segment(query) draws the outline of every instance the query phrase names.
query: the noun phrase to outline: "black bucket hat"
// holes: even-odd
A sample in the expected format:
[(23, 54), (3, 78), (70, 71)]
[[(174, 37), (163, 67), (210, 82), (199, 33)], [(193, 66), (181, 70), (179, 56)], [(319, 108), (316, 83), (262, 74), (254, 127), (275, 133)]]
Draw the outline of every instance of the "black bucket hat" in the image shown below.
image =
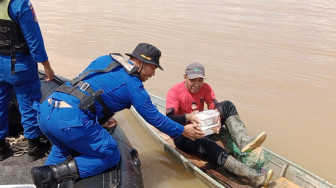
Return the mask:
[(160, 66), (159, 61), (161, 56), (161, 52), (159, 49), (152, 45), (147, 43), (139, 43), (135, 49), (134, 50), (132, 54), (128, 53), (124, 53), (129, 56), (134, 57), (146, 63), (155, 65), (161, 69), (162, 70), (164, 69)]

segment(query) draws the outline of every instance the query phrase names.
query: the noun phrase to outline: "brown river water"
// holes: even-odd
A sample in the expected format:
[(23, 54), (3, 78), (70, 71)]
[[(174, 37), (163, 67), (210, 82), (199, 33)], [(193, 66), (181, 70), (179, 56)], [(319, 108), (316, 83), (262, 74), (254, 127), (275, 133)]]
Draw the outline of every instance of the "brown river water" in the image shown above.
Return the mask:
[[(264, 129), (269, 134), (264, 146), (336, 185), (336, 128), (335, 124), (336, 104), (336, 0), (254, 0), (210, 0), (206, 1), (196, 0), (170, 0), (106, 1), (100, 0), (92, 1), (84, 0), (70, 1), (32, 0), (41, 27), (50, 61), (56, 74), (69, 78), (76, 76), (93, 60), (99, 56), (114, 52), (124, 53), (133, 51), (134, 47), (141, 42), (152, 43), (162, 51), (161, 61), (164, 71), (157, 70), (155, 76), (145, 83), (146, 89), (150, 92), (164, 98), (169, 88), (178, 82), (182, 81), (185, 67), (195, 61), (203, 64), (206, 69), (206, 82), (211, 84), (219, 101), (230, 100), (234, 102), (250, 134), (256, 134)], [(130, 112), (127, 110), (119, 113), (116, 117), (135, 148), (139, 151), (142, 162), (142, 170), (145, 187), (206, 187), (160, 148), (141, 126), (136, 121)]]

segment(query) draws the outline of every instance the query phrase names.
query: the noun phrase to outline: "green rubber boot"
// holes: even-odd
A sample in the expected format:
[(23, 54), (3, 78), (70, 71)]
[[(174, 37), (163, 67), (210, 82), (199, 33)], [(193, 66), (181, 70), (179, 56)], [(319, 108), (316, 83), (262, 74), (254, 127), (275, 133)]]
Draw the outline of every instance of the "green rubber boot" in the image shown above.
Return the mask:
[(266, 172), (262, 173), (259, 173), (257, 172), (253, 169), (247, 166), (234, 158), (235, 157), (229, 156), (226, 160), (224, 164), (224, 168), (226, 169), (237, 176), (247, 178), (252, 185), (260, 187), (261, 186), (266, 186), (269, 184), (274, 172), (271, 169)]
[(228, 117), (225, 122), (226, 127), (227, 127), (232, 139), (236, 144), (239, 148), (241, 152), (245, 152), (249, 150), (252, 150), (258, 147), (263, 143), (266, 138), (266, 133), (262, 132), (256, 136), (252, 137), (247, 134), (245, 126), (238, 115), (233, 115), (229, 117)]

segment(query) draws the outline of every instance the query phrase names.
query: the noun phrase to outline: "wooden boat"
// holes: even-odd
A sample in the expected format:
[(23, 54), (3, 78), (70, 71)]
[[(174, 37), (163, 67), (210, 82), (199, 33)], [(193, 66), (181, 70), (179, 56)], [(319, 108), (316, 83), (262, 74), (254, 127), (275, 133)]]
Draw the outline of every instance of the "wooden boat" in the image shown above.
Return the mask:
[[(121, 161), (117, 166), (98, 175), (76, 181), (74, 185), (70, 186), (66, 183), (61, 187), (88, 188), (94, 187), (115, 188), (143, 188), (143, 181), (140, 167), (141, 163), (138, 157), (137, 151), (133, 148), (119, 125), (113, 128), (109, 128), (108, 130), (111, 135), (118, 143), (118, 147), (121, 154)], [(27, 188), (34, 187), (30, 171), (33, 166), (42, 166), (47, 158), (45, 157), (33, 162), (28, 162), (26, 153), (27, 149), (23, 149), (21, 155), (16, 157), (12, 156), (3, 161), (0, 162), (0, 187), (22, 187)], [(10, 135), (14, 136), (23, 131), (20, 121), (20, 115), (16, 99), (13, 94), (9, 109)], [(68, 79), (62, 77), (56, 76), (54, 80), (50, 82), (47, 82), (43, 80), (45, 76), (44, 72), (39, 71), (42, 89), (42, 101), (44, 101), (55, 89), (68, 80)]]
[[(182, 165), (187, 169), (187, 171), (193, 174), (207, 185), (210, 187), (250, 187), (247, 181), (243, 180), (224, 170), (224, 168), (213, 168), (212, 165), (196, 156), (186, 153), (176, 148), (171, 138), (146, 122), (132, 106), (131, 110), (140, 123), (155, 140), (159, 145)], [(263, 149), (269, 154), (269, 162), (262, 168), (274, 170), (274, 175), (271, 182), (268, 187), (277, 188), (291, 187), (324, 188), (336, 188), (336, 186), (328, 182), (314, 174), (281, 156), (267, 149)], [(151, 99), (161, 113), (165, 113), (165, 100), (157, 96), (150, 94)], [(219, 137), (214, 137), (214, 138), (218, 144), (224, 147), (224, 145)]]

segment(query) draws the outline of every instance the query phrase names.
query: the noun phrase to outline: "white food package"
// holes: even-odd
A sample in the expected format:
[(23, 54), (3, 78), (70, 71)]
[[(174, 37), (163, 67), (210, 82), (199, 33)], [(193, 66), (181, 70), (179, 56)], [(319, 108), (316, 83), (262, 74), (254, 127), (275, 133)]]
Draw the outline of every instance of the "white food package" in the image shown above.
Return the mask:
[(212, 125), (217, 123), (219, 115), (219, 112), (218, 112), (214, 110), (204, 110), (206, 111), (202, 111), (195, 114), (199, 119), (200, 121), (200, 126), (207, 126)]
[(216, 123), (215, 125), (203, 126), (201, 126), (201, 128), (205, 135), (203, 136), (206, 136), (216, 133), (216, 131), (218, 127), (216, 126), (218, 126)]
[(204, 110), (206, 111), (202, 111), (195, 114), (199, 119), (200, 121), (200, 126), (205, 135), (205, 136), (210, 135), (216, 133), (217, 127), (218, 126), (217, 123), (219, 116), (219, 112), (218, 112), (214, 110)]

